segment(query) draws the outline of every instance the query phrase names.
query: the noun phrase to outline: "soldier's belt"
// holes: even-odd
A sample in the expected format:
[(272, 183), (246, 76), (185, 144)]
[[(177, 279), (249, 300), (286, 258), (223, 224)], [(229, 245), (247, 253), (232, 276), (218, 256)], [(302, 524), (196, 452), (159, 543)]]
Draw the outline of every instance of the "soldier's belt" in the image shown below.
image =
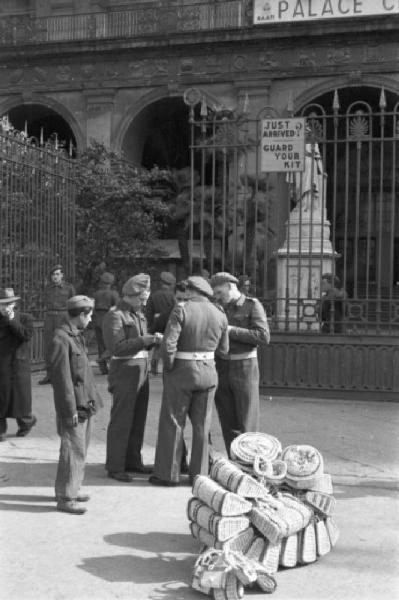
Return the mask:
[(137, 359), (148, 358), (149, 355), (147, 350), (142, 350), (131, 356), (113, 356), (112, 355), (111, 360), (126, 360)]
[(178, 351), (175, 355), (176, 360), (177, 359), (186, 360), (210, 360), (214, 359), (214, 352), (186, 352)]
[(252, 350), (253, 351), (242, 353), (234, 354), (230, 354), (226, 356), (222, 356), (223, 359), (228, 360), (234, 361), (237, 360), (242, 360), (252, 358), (257, 358), (257, 350), (256, 348)]

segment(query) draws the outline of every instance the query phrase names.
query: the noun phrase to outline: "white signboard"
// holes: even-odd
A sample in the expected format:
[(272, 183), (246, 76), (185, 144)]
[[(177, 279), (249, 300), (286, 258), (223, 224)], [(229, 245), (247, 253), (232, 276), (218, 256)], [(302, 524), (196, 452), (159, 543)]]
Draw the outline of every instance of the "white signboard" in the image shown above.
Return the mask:
[(254, 24), (271, 24), (285, 22), (299, 22), (312, 20), (383, 15), (395, 15), (399, 14), (399, 0), (254, 0)]
[(280, 172), (303, 171), (305, 167), (305, 118), (288, 118), (278, 119), (274, 118), (262, 120), (261, 143), (261, 172)]

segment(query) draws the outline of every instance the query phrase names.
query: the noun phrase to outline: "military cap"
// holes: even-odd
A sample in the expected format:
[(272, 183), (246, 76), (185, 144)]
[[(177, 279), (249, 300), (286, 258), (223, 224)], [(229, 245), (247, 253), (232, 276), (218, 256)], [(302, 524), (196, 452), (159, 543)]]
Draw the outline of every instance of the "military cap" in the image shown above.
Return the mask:
[(211, 279), (211, 283), (212, 287), (216, 287), (216, 286), (225, 284), (226, 283), (233, 283), (238, 285), (239, 281), (236, 277), (231, 274), (227, 272), (219, 272), (215, 274), (214, 274)]
[(161, 271), (160, 278), (161, 282), (162, 282), (168, 285), (174, 286), (176, 283), (176, 279), (173, 274), (167, 271), (163, 271), (162, 273)]
[(3, 304), (12, 303), (20, 299), (20, 297), (15, 295), (14, 293), (14, 289), (12, 288), (0, 288), (0, 303)]
[(150, 275), (143, 273), (137, 274), (139, 275), (134, 276), (127, 280), (123, 286), (122, 291), (122, 295), (139, 295), (146, 291), (150, 292)]
[(187, 288), (195, 290), (209, 297), (213, 297), (213, 291), (210, 285), (203, 277), (199, 276), (190, 276), (187, 280)]
[(67, 310), (77, 309), (94, 308), (94, 300), (84, 295), (75, 295), (67, 300)]
[(63, 266), (61, 264), (57, 264), (53, 266), (50, 270), (50, 275), (54, 272), (59, 270), (63, 271)]
[(106, 284), (113, 284), (115, 279), (114, 275), (113, 274), (108, 272), (103, 272), (100, 278), (100, 281)]

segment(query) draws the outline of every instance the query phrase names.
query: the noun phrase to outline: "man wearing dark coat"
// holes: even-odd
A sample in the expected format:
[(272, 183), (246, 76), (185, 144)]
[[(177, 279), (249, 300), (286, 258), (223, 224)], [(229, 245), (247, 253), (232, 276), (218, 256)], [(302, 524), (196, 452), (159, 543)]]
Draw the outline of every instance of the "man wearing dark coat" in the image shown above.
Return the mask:
[(22, 437), (28, 434), (36, 422), (36, 417), (32, 413), (32, 402), (30, 364), (30, 347), (29, 342), (33, 334), (33, 320), (30, 315), (15, 311), (16, 302), (20, 299), (11, 288), (0, 289), (0, 441), (6, 440), (7, 423), (6, 418), (16, 418), (18, 426), (17, 436)]
[(102, 405), (102, 400), (96, 388), (85, 344), (83, 332), (91, 320), (95, 300), (79, 294), (69, 299), (67, 305), (68, 321), (55, 331), (50, 360), (50, 369), (51, 383), (53, 387), (56, 416), (57, 431), (61, 439), (59, 461), (55, 485), (55, 493), (57, 501), (57, 510), (73, 514), (84, 514), (87, 510), (79, 504), (88, 501), (90, 496), (79, 492), (84, 476), (85, 463), (92, 426), (92, 417)]

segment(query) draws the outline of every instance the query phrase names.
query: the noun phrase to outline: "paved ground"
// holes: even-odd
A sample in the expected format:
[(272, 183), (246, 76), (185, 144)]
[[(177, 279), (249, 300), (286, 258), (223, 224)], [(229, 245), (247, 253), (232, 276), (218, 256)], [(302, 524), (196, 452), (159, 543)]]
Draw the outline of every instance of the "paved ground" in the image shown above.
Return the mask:
[[(1, 483), (0, 494), (1, 521), (0, 600), (70, 600), (109, 599), (192, 600), (203, 597), (189, 588), (191, 570), (199, 548), (188, 532), (185, 508), (191, 490), (186, 486), (173, 489), (152, 488), (143, 477), (132, 484), (121, 484), (106, 478), (104, 473), (105, 435), (110, 399), (106, 391), (105, 377), (96, 376), (107, 405), (98, 417), (87, 468), (86, 487), (92, 497), (87, 515), (80, 517), (57, 513), (53, 500), (53, 487), (58, 451), (58, 441), (55, 431), (51, 388), (36, 385), (41, 374), (34, 374), (34, 410), (40, 421), (28, 438), (15, 438), (16, 424), (10, 421), (8, 440), (0, 446), (0, 471), (6, 472), (9, 480)], [(313, 599), (356, 600), (399, 598), (398, 567), (399, 504), (397, 495), (399, 446), (398, 442), (399, 404), (352, 401), (315, 400), (263, 397), (261, 429), (279, 437), (282, 444), (307, 442), (319, 448), (324, 456), (327, 471), (333, 474), (338, 502), (336, 518), (341, 530), (340, 541), (332, 553), (314, 565), (278, 572), (276, 600), (309, 600)], [(160, 399), (160, 378), (152, 380), (152, 390), (146, 434), (145, 457), (149, 463), (153, 460)], [(216, 448), (222, 450), (220, 428), (214, 418), (213, 437)], [(257, 600), (262, 594), (252, 592), (245, 596)]]

